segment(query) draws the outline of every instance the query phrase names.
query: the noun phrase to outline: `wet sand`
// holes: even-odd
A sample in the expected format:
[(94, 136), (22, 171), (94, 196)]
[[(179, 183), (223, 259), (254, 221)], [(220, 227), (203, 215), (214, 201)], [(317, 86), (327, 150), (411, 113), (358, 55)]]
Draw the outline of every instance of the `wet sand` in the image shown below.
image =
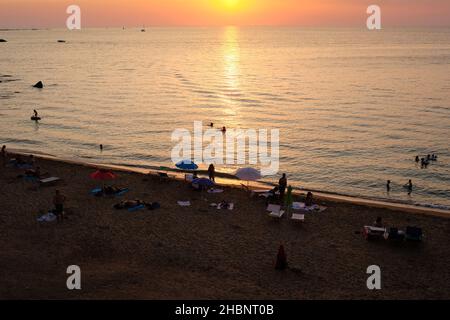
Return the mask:
[[(240, 188), (226, 187), (223, 194), (210, 194), (193, 191), (188, 183), (171, 179), (162, 181), (157, 176), (131, 172), (118, 172), (118, 179), (112, 184), (130, 188), (130, 193), (118, 198), (98, 198), (89, 194), (89, 190), (102, 184), (89, 178), (92, 168), (78, 164), (46, 159), (36, 159), (42, 171), (64, 179), (54, 186), (38, 188), (32, 183), (16, 177), (24, 170), (2, 167), (0, 173), (0, 298), (5, 299), (450, 299), (450, 221), (447, 217), (411, 212), (406, 210), (320, 199), (319, 204), (329, 207), (325, 212), (307, 214), (305, 224), (294, 223), (287, 218), (277, 221), (267, 217), (264, 199), (252, 197)], [(364, 225), (371, 224), (380, 215), (386, 225), (404, 228), (408, 225), (423, 227), (426, 237), (422, 244), (378, 242), (366, 242), (359, 233)], [(39, 211), (52, 209), (52, 196), (57, 188), (67, 197), (66, 212), (67, 218), (62, 224), (36, 222)], [(115, 210), (111, 207), (120, 200), (137, 198), (150, 202), (159, 201), (161, 208), (154, 211), (145, 210), (133, 212)], [(376, 264), (382, 268), (382, 290), (372, 292), (366, 288), (367, 266)], [(66, 287), (66, 270), (69, 265), (79, 265), (82, 272), (82, 291), (69, 291)], [(274, 266), (279, 243), (285, 244), (290, 269), (276, 272)], [(223, 200), (236, 203), (234, 211), (222, 211), (209, 207), (210, 203)], [(178, 206), (177, 200), (190, 200), (193, 206), (184, 208)]]

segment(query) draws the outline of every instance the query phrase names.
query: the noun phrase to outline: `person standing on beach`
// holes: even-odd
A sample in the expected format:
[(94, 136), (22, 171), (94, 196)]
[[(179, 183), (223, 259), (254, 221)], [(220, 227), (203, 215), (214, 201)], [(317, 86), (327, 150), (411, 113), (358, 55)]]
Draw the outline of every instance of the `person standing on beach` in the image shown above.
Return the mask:
[(209, 178), (210, 180), (215, 182), (215, 168), (213, 164), (210, 164), (209, 168), (208, 169)]
[(5, 166), (7, 162), (7, 158), (6, 145), (3, 145), (1, 149), (1, 155), (0, 153), (2, 164), (2, 166)]
[(55, 195), (53, 199), (53, 203), (55, 207), (55, 213), (58, 222), (62, 222), (64, 218), (64, 204), (66, 200), (66, 198), (65, 196), (61, 194), (59, 190), (55, 190)]
[(391, 189), (391, 185), (390, 187), (391, 183), (391, 181), (389, 180), (388, 179), (386, 187), (387, 189), (388, 194), (389, 193)]
[(287, 187), (288, 182), (287, 179), (285, 172), (282, 177), (281, 179), (280, 177), (279, 183), (280, 201), (281, 204), (283, 204), (285, 192)]

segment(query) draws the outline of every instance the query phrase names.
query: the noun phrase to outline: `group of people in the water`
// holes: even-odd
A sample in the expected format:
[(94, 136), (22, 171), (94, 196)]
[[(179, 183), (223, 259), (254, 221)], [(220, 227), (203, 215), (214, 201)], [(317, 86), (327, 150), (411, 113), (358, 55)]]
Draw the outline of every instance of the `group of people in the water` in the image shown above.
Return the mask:
[(435, 162), (438, 160), (438, 156), (435, 154), (429, 154), (425, 157), (416, 156), (415, 161), (416, 163), (420, 163), (421, 164), (421, 168), (427, 168), (430, 164), (431, 162)]
[[(220, 130), (221, 132), (226, 133), (227, 129), (224, 125)], [(208, 126), (212, 128), (214, 128), (214, 124), (212, 121)]]
[[(414, 187), (411, 179), (410, 179), (407, 184), (404, 185), (403, 188), (406, 189), (409, 195), (412, 193)], [(391, 190), (391, 180), (388, 180), (386, 186), (387, 192), (390, 192)]]

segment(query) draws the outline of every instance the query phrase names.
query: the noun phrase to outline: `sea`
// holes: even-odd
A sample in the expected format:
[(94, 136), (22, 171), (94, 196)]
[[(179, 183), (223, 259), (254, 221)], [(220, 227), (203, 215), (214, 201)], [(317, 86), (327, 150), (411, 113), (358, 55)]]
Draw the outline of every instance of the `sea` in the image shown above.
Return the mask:
[[(276, 182), (283, 172), (294, 187), (360, 197), (450, 208), (450, 29), (431, 28), (370, 30), (347, 28), (248, 27), (231, 27), (209, 28), (146, 28), (144, 33), (138, 28), (83, 29), (75, 32), (63, 29), (0, 31), (0, 37), (9, 41), (0, 45), (0, 144), (13, 148), (28, 150), (81, 161), (138, 168), (172, 167), (173, 131), (179, 129), (193, 131), (194, 121), (213, 122), (217, 128), (252, 130), (279, 130), (279, 172), (262, 180)], [(415, 162), (415, 156), (423, 157), (435, 153), (439, 158), (425, 169)], [(259, 165), (217, 164), (215, 170), (233, 173), (238, 167)], [(38, 122), (30, 121), (33, 109), (37, 109), (42, 120)], [(410, 195), (404, 187), (410, 178), (415, 187)], [(38, 80), (44, 83), (44, 89), (32, 88)], [(390, 193), (386, 189), (386, 180), (392, 180)], [(209, 163), (200, 163), (202, 169)]]

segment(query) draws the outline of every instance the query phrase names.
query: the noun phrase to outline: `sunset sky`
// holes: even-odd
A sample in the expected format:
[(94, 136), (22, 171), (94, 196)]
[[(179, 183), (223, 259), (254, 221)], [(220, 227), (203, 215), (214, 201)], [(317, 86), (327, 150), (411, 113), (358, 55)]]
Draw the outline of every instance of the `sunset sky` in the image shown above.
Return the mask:
[(376, 4), (380, 6), (382, 10), (383, 26), (450, 26), (450, 0), (261, 0), (68, 0), (0, 0), (0, 28), (57, 27), (64, 27), (67, 16), (66, 11), (67, 5), (78, 4), (82, 10), (82, 26), (87, 27), (154, 26), (198, 26), (235, 25), (239, 26), (256, 25), (338, 26), (364, 26), (367, 17), (366, 10), (369, 5)]

